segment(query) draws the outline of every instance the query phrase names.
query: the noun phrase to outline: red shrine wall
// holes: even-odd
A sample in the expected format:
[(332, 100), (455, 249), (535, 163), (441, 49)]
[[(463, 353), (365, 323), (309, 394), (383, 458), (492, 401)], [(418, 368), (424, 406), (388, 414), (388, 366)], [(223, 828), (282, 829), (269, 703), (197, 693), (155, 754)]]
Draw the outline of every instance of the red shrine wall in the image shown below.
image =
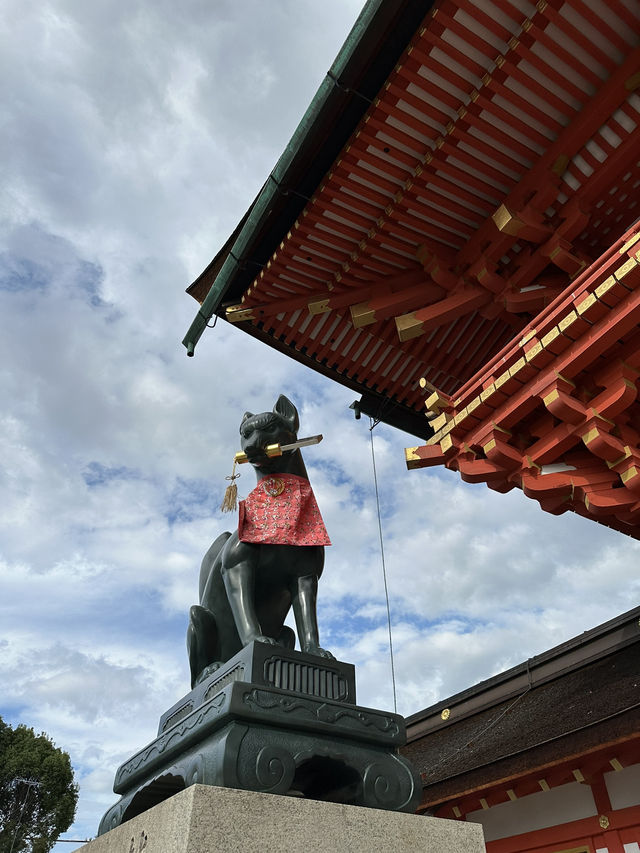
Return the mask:
[(541, 786), (537, 792), (490, 806), (485, 800), (481, 809), (466, 814), (466, 820), (480, 823), (484, 830), (487, 853), (640, 853), (640, 762), (602, 775), (587, 782), (575, 782), (544, 790), (547, 786), (544, 779), (539, 781)]

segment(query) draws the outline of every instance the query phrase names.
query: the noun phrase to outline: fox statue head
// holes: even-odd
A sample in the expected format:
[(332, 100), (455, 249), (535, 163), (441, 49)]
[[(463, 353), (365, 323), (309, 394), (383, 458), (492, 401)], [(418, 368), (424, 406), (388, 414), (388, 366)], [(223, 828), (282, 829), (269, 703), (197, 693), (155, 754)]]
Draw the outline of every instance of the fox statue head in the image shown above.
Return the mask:
[(286, 451), (280, 456), (269, 458), (264, 449), (270, 444), (289, 444), (296, 440), (299, 427), (299, 417), (296, 407), (286, 396), (280, 395), (272, 411), (255, 414), (246, 411), (240, 424), (241, 445), (256, 473), (258, 480), (274, 473), (291, 473), (300, 476), (307, 477), (300, 450)]

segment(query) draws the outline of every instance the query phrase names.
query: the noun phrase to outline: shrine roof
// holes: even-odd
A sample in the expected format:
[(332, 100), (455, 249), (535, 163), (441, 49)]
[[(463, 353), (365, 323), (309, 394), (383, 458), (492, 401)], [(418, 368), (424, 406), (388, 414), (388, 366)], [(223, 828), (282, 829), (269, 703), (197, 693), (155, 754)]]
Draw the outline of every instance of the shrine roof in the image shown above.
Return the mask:
[(202, 305), (184, 341), (190, 356), (209, 319), (215, 314), (296, 359), (375, 400), (392, 402), (405, 415), (405, 429), (425, 436), (424, 386), (454, 396), (570, 287), (574, 278), (589, 270), (638, 218), (640, 87), (639, 22), (632, 3), (564, 0), (440, 0), (422, 3), (369, 0), (273, 173), (228, 242), (188, 290)]
[(500, 674), (407, 718), (408, 745), (402, 750), (421, 773), (428, 802), (435, 803), (459, 797), (472, 790), (531, 773), (542, 767), (559, 769), (557, 785), (574, 779), (559, 767), (572, 756), (576, 767), (584, 763), (577, 755), (595, 754), (608, 744), (614, 745), (620, 758), (626, 749), (640, 756), (638, 729), (640, 710), (637, 700), (640, 607), (627, 613)]

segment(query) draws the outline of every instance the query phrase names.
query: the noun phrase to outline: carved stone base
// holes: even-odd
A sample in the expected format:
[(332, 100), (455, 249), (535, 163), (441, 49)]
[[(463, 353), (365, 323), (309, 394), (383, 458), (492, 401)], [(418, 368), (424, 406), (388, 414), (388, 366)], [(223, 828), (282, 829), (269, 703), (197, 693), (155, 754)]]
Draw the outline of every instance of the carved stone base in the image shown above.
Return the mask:
[(195, 783), (400, 811), (414, 812), (420, 800), (421, 783), (408, 762), (396, 751), (406, 740), (404, 720), (400, 715), (355, 706), (354, 666), (265, 644), (253, 643), (194, 688), (189, 694), (160, 717), (159, 737), (123, 764), (116, 773), (114, 791), (122, 797), (103, 817), (98, 834), (102, 834)]

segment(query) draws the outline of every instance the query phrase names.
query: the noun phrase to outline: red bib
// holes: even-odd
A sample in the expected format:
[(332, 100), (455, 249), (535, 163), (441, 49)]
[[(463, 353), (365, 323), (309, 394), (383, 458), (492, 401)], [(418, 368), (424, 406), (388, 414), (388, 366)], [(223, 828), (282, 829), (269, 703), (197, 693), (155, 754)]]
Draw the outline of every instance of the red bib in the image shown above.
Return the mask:
[(297, 545), (306, 546), (331, 544), (319, 509), (308, 480), (293, 474), (277, 474), (263, 478), (245, 500), (239, 502), (239, 517), (238, 534), (241, 541), (252, 543)]

